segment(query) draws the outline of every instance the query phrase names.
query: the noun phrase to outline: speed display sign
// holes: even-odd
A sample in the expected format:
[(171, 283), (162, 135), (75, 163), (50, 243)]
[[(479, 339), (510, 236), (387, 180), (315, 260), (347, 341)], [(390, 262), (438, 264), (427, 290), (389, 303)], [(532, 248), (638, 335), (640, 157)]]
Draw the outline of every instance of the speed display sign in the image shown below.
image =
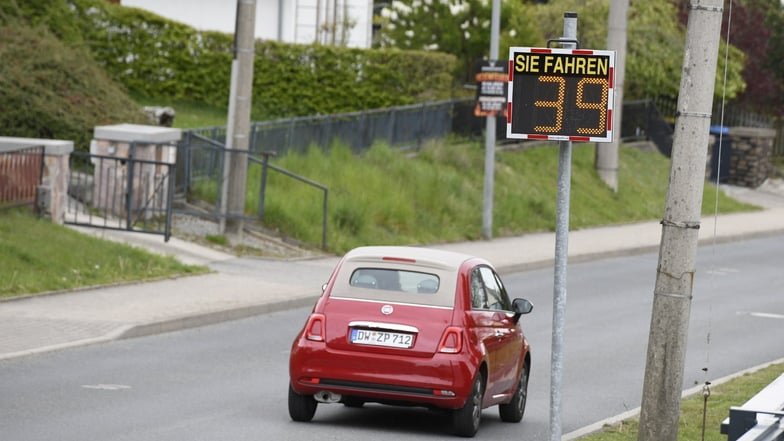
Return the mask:
[(507, 138), (594, 142), (611, 142), (613, 135), (612, 118), (614, 91), (614, 70), (615, 52), (595, 50), (513, 47), (510, 50), (507, 113)]

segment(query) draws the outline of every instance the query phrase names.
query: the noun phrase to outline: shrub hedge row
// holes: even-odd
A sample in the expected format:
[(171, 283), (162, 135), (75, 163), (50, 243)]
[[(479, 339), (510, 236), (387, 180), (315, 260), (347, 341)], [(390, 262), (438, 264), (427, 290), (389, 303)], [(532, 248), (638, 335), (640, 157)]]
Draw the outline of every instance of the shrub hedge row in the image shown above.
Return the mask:
[[(110, 4), (102, 0), (41, 0), (49, 6), (36, 9), (37, 21), (46, 23), (61, 38), (75, 43), (83, 42), (108, 73), (134, 93), (149, 97), (202, 102), (216, 106), (225, 106), (228, 100), (233, 42), (232, 34), (199, 31), (180, 23), (168, 20), (143, 10)], [(333, 113), (416, 103), (450, 98), (453, 90), (456, 59), (452, 55), (420, 51), (371, 50), (315, 45), (299, 45), (257, 40), (254, 68), (253, 118), (257, 119)], [(46, 10), (47, 17), (39, 17)]]
[(43, 26), (7, 25), (0, 24), (0, 136), (7, 136), (73, 140), (78, 150), (87, 150), (95, 126), (122, 122), (133, 123), (147, 123), (146, 119), (137, 104), (129, 98), (123, 87), (112, 80), (101, 67), (91, 61), (89, 52), (82, 48), (68, 46), (50, 34)]

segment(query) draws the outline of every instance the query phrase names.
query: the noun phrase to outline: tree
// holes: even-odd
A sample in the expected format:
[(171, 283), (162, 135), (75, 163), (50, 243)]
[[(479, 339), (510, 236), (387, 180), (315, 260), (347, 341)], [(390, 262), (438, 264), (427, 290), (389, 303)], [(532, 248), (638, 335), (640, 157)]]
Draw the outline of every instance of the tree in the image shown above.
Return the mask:
[(784, 114), (784, 60), (784, 5), (778, 0), (742, 0), (733, 2), (730, 16), (729, 4), (725, 4), (725, 11), (721, 34), (726, 37), (729, 26), (729, 42), (745, 54), (745, 62), (742, 72), (742, 76), (747, 85), (746, 89), (737, 96), (736, 102), (743, 107), (759, 112)]
[[(488, 54), (490, 40), (491, 0), (396, 0), (382, 10), (382, 27), (376, 45), (383, 47), (395, 47), (401, 49), (415, 49), (440, 51), (455, 55), (458, 59), (458, 79), (465, 82), (473, 81), (476, 63)], [(503, 1), (500, 26), (504, 41), (508, 42), (513, 38), (530, 41), (530, 27), (520, 22), (518, 14), (524, 10), (524, 6), (518, 1)], [(509, 28), (509, 21), (514, 16), (519, 29)], [(501, 58), (506, 58), (505, 53), (500, 53)]]
[[(627, 55), (624, 97), (628, 100), (665, 96), (673, 98), (678, 95), (685, 38), (685, 26), (678, 21), (679, 9), (669, 0), (631, 1), (628, 18)], [(552, 0), (548, 4), (534, 6), (534, 21), (538, 23), (540, 32), (547, 38), (555, 38), (561, 35), (563, 11), (574, 11), (579, 13), (578, 36), (582, 48), (606, 49), (607, 19), (609, 11), (609, 0)], [(743, 64), (743, 54), (731, 46), (727, 82), (727, 96), (734, 97), (744, 89), (745, 84), (740, 74)], [(723, 57), (720, 58), (716, 79), (723, 78)], [(722, 91), (717, 87), (717, 94)]]
[(774, 0), (766, 18), (771, 34), (768, 43), (768, 49), (767, 58), (765, 66), (770, 70), (778, 81), (779, 85), (779, 90), (775, 95), (781, 100), (775, 105), (778, 116), (784, 116), (784, 103), (780, 102), (784, 99), (784, 3), (776, 4)]
[[(508, 48), (513, 46), (532, 47), (542, 46), (546, 43), (545, 39), (539, 29), (534, 14), (535, 9), (534, 2), (524, 2), (506, 1), (502, 10), (502, 17), (509, 17), (506, 21), (501, 20), (505, 25), (501, 30), (500, 46), (503, 51), (501, 57), (508, 53)], [(563, 18), (561, 15), (561, 25), (560, 30), (563, 31)]]

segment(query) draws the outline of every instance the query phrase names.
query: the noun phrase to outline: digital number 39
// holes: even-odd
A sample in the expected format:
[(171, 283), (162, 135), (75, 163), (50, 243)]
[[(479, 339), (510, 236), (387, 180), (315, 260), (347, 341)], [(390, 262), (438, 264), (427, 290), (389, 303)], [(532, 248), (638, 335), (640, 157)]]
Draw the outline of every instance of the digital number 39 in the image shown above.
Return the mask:
[[(603, 78), (583, 78), (577, 83), (576, 100), (576, 106), (581, 109), (593, 109), (599, 112), (598, 124), (597, 127), (578, 127), (576, 133), (592, 135), (600, 135), (604, 132), (606, 125), (606, 110), (608, 98), (608, 80)], [(566, 81), (564, 77), (552, 76), (542, 76), (537, 79), (543, 83), (556, 83), (558, 88), (556, 95), (557, 99), (552, 101), (542, 100), (538, 100), (534, 102), (535, 107), (553, 108), (555, 112), (555, 124), (551, 126), (536, 125), (534, 129), (539, 132), (557, 132), (561, 131), (563, 125), (564, 103), (565, 97)], [(593, 85), (597, 85), (601, 87), (601, 102), (584, 102), (584, 92), (586, 84)]]

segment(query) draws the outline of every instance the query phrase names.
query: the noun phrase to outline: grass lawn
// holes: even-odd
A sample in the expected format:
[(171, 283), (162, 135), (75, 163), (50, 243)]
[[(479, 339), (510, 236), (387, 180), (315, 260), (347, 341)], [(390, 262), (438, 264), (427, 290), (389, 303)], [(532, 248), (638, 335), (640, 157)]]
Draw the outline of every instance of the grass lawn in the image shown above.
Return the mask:
[[(705, 432), (704, 441), (726, 441), (727, 436), (720, 433), (720, 426), (723, 420), (729, 416), (729, 409), (733, 406), (739, 406), (747, 401), (784, 372), (784, 364), (774, 364), (755, 372), (748, 373), (722, 384), (710, 387), (710, 394), (706, 402), (702, 392), (687, 398), (681, 401), (679, 428), (679, 440), (703, 441), (703, 414), (705, 417)], [(606, 426), (602, 431), (579, 438), (582, 441), (636, 441), (638, 434), (638, 418), (633, 418), (611, 426)]]
[(94, 238), (59, 225), (34, 217), (28, 209), (0, 210), (0, 298), (72, 289), (91, 286), (196, 274), (208, 272), (206, 267), (186, 265), (171, 257), (163, 257), (138, 248)]
[[(478, 240), (482, 238), (483, 179), (484, 149), (481, 143), (452, 140), (430, 143), (414, 153), (377, 145), (357, 155), (347, 147), (335, 145), (328, 152), (313, 147), (306, 154), (287, 154), (273, 159), (271, 163), (322, 184), (329, 189), (328, 248), (335, 253), (341, 253), (357, 246), (369, 244), (422, 244)], [(601, 181), (594, 167), (594, 145), (577, 144), (573, 149), (570, 212), (570, 230), (660, 219), (663, 213), (669, 176), (669, 159), (656, 152), (643, 151), (632, 147), (621, 147), (619, 157), (619, 191), (614, 193)], [(555, 230), (557, 192), (558, 146), (543, 145), (524, 149), (500, 149), (496, 155), (493, 212), (493, 237), (513, 236), (533, 232)], [(322, 236), (322, 193), (280, 174), (271, 172), (268, 178), (264, 210), (266, 227), (318, 247)], [(250, 167), (246, 211), (255, 214), (261, 173), (260, 167)], [(718, 202), (719, 213), (755, 210), (751, 206), (738, 202), (720, 192)], [(713, 215), (716, 198), (715, 187), (706, 182), (702, 209), (703, 215)]]
[[(339, 255), (359, 245), (406, 245), (481, 240), (483, 187), (483, 149), (476, 143), (443, 141), (423, 148), (415, 154), (378, 145), (358, 155), (346, 147), (334, 146), (327, 152), (312, 147), (307, 153), (276, 158), (277, 165), (329, 187), (328, 250)], [(88, 237), (67, 228), (36, 219), (22, 210), (0, 211), (0, 298), (201, 272), (207, 269), (184, 265), (174, 260), (123, 245)], [(623, 147), (620, 156), (619, 192), (614, 193), (601, 182), (594, 168), (592, 145), (574, 148), (569, 228), (576, 229), (658, 219), (662, 216), (670, 161), (657, 153)], [(542, 146), (528, 149), (498, 151), (496, 163), (493, 237), (511, 236), (555, 229), (557, 148)], [(322, 193), (302, 185), (296, 185), (280, 173), (269, 176), (265, 206), (265, 227), (314, 246), (320, 246), (322, 234)], [(250, 167), (246, 211), (255, 214), (259, 186), (252, 181), (260, 175), (260, 169)], [(719, 194), (719, 212), (749, 211), (755, 208)], [(715, 188), (706, 183), (703, 214), (714, 213)], [(211, 190), (207, 187), (204, 197), (209, 200)]]

